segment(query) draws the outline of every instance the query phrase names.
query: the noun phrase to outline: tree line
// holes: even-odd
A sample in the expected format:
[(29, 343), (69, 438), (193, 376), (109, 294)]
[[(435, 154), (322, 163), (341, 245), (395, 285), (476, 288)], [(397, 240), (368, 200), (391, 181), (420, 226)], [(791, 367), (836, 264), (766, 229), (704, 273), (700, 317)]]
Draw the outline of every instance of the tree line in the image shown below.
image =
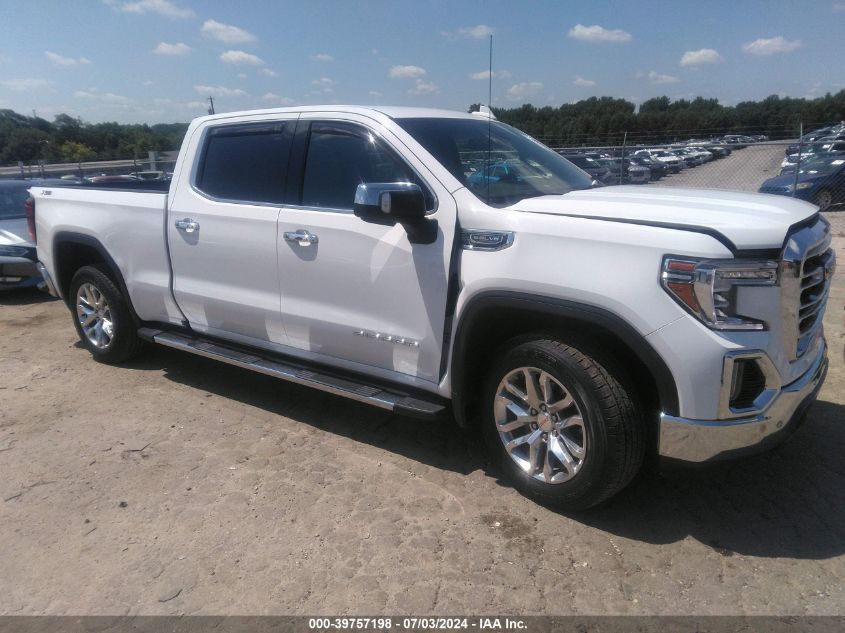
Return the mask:
[[(659, 143), (729, 134), (765, 135), (773, 139), (797, 138), (802, 122), (805, 132), (815, 127), (845, 120), (845, 90), (816, 98), (784, 98), (774, 95), (759, 101), (744, 101), (732, 106), (721, 105), (717, 99), (702, 98), (671, 100), (665, 96), (650, 99), (637, 106), (631, 101), (610, 97), (595, 97), (556, 107), (539, 107), (529, 104), (511, 108), (492, 108), (498, 120), (512, 125), (549, 144), (572, 145), (620, 145), (627, 134), (627, 143)], [(470, 110), (477, 109), (477, 103)]]
[[(730, 106), (720, 104), (717, 99), (698, 98), (671, 100), (665, 96), (650, 99), (637, 106), (632, 101), (610, 97), (595, 97), (556, 107), (527, 104), (512, 108), (492, 108), (496, 117), (552, 145), (620, 145), (627, 133), (627, 143), (667, 142), (692, 138), (702, 138), (729, 133), (764, 134), (773, 139), (796, 138), (803, 121), (805, 132), (815, 126), (845, 120), (845, 89), (835, 93), (812, 99), (771, 96), (759, 101), (746, 101)], [(178, 150), (188, 123), (153, 124), (88, 123), (65, 114), (58, 114), (53, 121), (4, 109), (0, 111), (0, 162), (7, 164), (22, 161), (29, 164), (41, 160), (53, 162), (146, 158), (149, 151)], [(479, 109), (475, 103), (469, 110)]]
[(0, 112), (0, 162), (7, 164), (23, 161), (28, 164), (43, 160), (47, 162), (72, 162), (134, 158), (145, 159), (150, 151), (165, 151), (178, 149), (187, 128), (187, 123), (149, 125), (145, 124), (87, 123), (66, 114), (59, 114), (51, 121), (35, 116), (27, 116), (3, 108)]

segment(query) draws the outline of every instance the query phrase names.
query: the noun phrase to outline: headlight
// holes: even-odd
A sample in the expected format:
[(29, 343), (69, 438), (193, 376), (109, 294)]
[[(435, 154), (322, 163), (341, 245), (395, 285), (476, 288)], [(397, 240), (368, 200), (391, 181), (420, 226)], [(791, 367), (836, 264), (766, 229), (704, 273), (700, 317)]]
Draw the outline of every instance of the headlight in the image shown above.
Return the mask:
[(798, 183), (796, 189), (801, 190), (813, 187), (813, 183), (807, 182), (800, 182), (802, 183)]
[(778, 263), (774, 261), (708, 260), (686, 259), (666, 257), (663, 262), (661, 280), (664, 289), (688, 311), (712, 329), (725, 330), (765, 330), (765, 322), (742, 316), (736, 312), (737, 300), (736, 296), (737, 288), (743, 286), (774, 286), (777, 282)]
[(25, 247), (15, 246), (0, 246), (0, 256), (19, 257), (23, 257), (27, 256), (29, 250)]

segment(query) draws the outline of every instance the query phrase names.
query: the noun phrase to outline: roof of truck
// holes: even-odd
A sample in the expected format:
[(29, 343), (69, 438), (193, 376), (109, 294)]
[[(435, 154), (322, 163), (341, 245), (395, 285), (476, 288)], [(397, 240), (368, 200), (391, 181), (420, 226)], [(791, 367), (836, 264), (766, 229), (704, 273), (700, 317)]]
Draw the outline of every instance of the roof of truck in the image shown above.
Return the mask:
[(470, 114), (466, 112), (443, 109), (411, 107), (403, 106), (372, 106), (350, 105), (312, 105), (308, 106), (289, 107), (255, 110), (220, 113), (199, 118), (203, 120), (215, 120), (253, 115), (317, 112), (338, 112), (359, 114), (372, 117), (374, 114), (386, 116), (394, 119), (405, 118), (455, 118), (478, 119), (478, 115)]

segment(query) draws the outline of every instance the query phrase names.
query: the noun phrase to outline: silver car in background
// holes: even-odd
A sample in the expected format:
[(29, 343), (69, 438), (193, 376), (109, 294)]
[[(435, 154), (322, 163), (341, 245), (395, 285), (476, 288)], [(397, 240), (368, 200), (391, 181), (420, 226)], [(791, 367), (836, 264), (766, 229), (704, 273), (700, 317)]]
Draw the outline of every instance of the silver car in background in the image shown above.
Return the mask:
[(25, 203), (29, 196), (29, 187), (38, 184), (44, 184), (44, 181), (18, 180), (0, 180), (0, 291), (9, 289), (36, 286), (41, 282), (42, 278), (36, 266), (36, 257), (35, 246), (30, 238), (25, 209)]

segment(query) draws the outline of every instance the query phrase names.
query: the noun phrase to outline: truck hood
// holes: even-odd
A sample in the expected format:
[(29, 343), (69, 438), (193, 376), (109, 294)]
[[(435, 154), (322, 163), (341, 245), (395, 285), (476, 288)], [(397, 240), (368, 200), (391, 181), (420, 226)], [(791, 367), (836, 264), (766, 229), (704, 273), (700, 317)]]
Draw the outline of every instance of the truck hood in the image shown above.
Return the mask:
[(733, 250), (781, 248), (790, 227), (814, 215), (818, 210), (816, 206), (806, 202), (782, 196), (716, 190), (630, 186), (614, 186), (572, 192), (562, 195), (551, 195), (525, 199), (511, 206), (511, 210), (642, 224), (696, 231), (712, 235)]

